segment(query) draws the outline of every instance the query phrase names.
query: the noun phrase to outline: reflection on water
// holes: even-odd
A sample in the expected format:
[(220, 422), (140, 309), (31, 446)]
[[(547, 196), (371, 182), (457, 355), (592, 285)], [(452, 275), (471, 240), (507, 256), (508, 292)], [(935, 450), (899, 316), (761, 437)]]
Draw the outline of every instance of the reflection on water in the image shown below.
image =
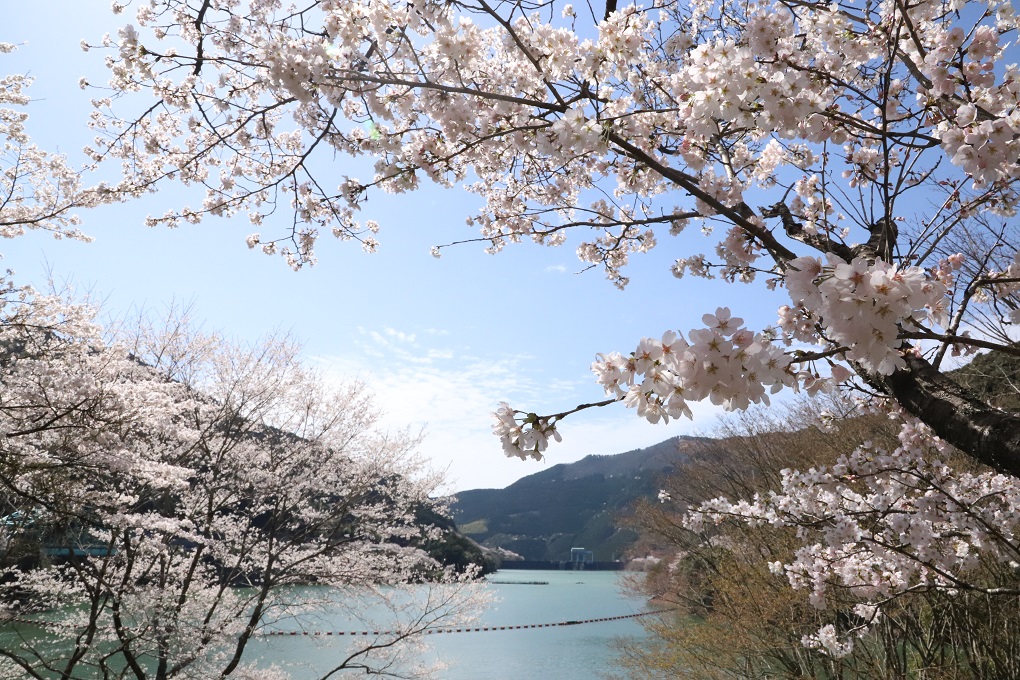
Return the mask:
[[(423, 660), (428, 662), (438, 659), (449, 667), (437, 676), (443, 680), (535, 679), (548, 677), (563, 680), (597, 678), (607, 670), (613, 656), (612, 639), (622, 636), (642, 636), (644, 632), (637, 620), (631, 618), (613, 621), (532, 629), (455, 633), (427, 636), (430, 649)], [(488, 586), (497, 599), (480, 617), (479, 626), (516, 626), (553, 623), (630, 615), (647, 610), (643, 598), (628, 597), (619, 591), (620, 574), (613, 572), (513, 571), (499, 572), (488, 577), (495, 582)], [(273, 637), (259, 638), (249, 649), (250, 659), (265, 664), (275, 663), (288, 669), (295, 679), (313, 677), (334, 665), (351, 643), (351, 637)], [(340, 617), (332, 620), (327, 617), (317, 622), (319, 630), (350, 631), (351, 627)]]

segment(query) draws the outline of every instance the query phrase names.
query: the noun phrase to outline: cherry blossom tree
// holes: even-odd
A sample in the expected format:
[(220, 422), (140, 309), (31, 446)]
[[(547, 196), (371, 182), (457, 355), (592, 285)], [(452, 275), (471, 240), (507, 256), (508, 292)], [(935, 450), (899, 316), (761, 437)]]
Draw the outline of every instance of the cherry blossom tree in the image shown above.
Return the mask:
[[(376, 610), (389, 612), (393, 620), (365, 619), (364, 627), (384, 631), (339, 650), (328, 674), (350, 669), (396, 675), (414, 672), (421, 635), (439, 625), (458, 625), (481, 603), (469, 577), (443, 568), (417, 547), (436, 533), (415, 519), (420, 509), (437, 505), (430, 497), (438, 481), (414, 457), (417, 435), (377, 429), (378, 410), (361, 384), (334, 387), (300, 364), (297, 345), (279, 337), (248, 348), (193, 330), (185, 320), (110, 335), (96, 324), (93, 310), (8, 285), (0, 328), (0, 479), (6, 511), (5, 547), (26, 541), (42, 546), (44, 560), (5, 569), (3, 620), (21, 627), (0, 633), (0, 673), (3, 677), (282, 678), (283, 670), (254, 668), (244, 655), (253, 637), (315, 613), (344, 611), (354, 622)], [(420, 583), (410, 595), (402, 585)]]
[[(1020, 473), (1020, 419), (988, 405), (949, 379), (943, 369), (949, 355), (984, 350), (1013, 354), (1020, 264), (1016, 249), (1018, 83), (1011, 47), (1019, 20), (1007, 2), (753, 2), (652, 0), (623, 6), (577, 7), (550, 0), (307, 0), (303, 3), (146, 0), (135, 6), (135, 20), (104, 41), (114, 94), (130, 93), (123, 106), (111, 96), (96, 100), (94, 159), (122, 161), (125, 179), (114, 189), (131, 195), (173, 180), (202, 188), (202, 203), (149, 218), (152, 225), (244, 214), (259, 230), (246, 238), (249, 247), (282, 254), (295, 269), (315, 260), (315, 242), (323, 229), (374, 250), (377, 223), (357, 218), (371, 192), (411, 192), (426, 180), (479, 193), (485, 205), (468, 219), (492, 252), (526, 239), (554, 247), (580, 230), (579, 258), (624, 287), (629, 257), (667, 241), (678, 250), (674, 275), (713, 277), (776, 290), (777, 324), (752, 330), (731, 309), (705, 310), (704, 327), (641, 341), (631, 353), (606, 352), (593, 367), (610, 403), (621, 401), (652, 422), (690, 414), (689, 402), (706, 399), (733, 409), (766, 402), (774, 392), (850, 383), (902, 407), (946, 441), (1002, 473)], [(541, 416), (502, 405), (495, 426), (508, 455), (540, 457), (564, 413)], [(331, 180), (335, 155), (375, 158), (372, 176)], [(704, 249), (686, 229), (694, 223), (710, 236)]]
[[(796, 589), (807, 592), (810, 604), (820, 610), (852, 611), (852, 621), (831, 622), (803, 639), (804, 644), (835, 657), (845, 656), (904, 599), (915, 593), (949, 596), (944, 606), (948, 609), (975, 596), (989, 598), (991, 608), (1007, 612), (1006, 621), (1015, 623), (1020, 595), (1016, 574), (1020, 546), (1015, 537), (1020, 487), (1012, 476), (951, 466), (949, 449), (920, 424), (907, 417), (900, 430), (898, 447), (880, 448), (867, 442), (830, 466), (812, 467), (805, 471), (784, 470), (778, 490), (746, 500), (713, 499), (694, 508), (686, 517), (687, 526), (699, 531), (709, 523), (735, 519), (750, 525), (796, 528), (799, 544), (791, 557), (769, 561), (769, 568)], [(1012, 646), (1016, 632), (1010, 625), (1007, 638)], [(993, 672), (982, 677), (999, 677)]]
[[(100, 326), (95, 308), (15, 284), (10, 271), (0, 278), (0, 565), (0, 624), (0, 677), (284, 678), (284, 670), (254, 666), (248, 654), (253, 638), (279, 626), (302, 625), (310, 614), (344, 615), (357, 626), (383, 631), (338, 649), (325, 676), (348, 670), (402, 677), (430, 671), (419, 662), (423, 632), (468, 621), (484, 602), (469, 572), (460, 575), (434, 561), (420, 547), (439, 536), (419, 518), (444, 509), (431, 496), (439, 480), (413, 454), (419, 438), (411, 432), (386, 432), (375, 426), (379, 413), (362, 384), (332, 385), (299, 363), (299, 347), (283, 337), (247, 348), (193, 329), (184, 317), (161, 328), (146, 322), (116, 333)], [(33, 228), (85, 241), (76, 212), (125, 196), (105, 185), (87, 186), (84, 172), (34, 145), (26, 133), (29, 76), (14, 74), (0, 80), (0, 236), (12, 239)], [(16, 49), (3, 42), (0, 55)]]

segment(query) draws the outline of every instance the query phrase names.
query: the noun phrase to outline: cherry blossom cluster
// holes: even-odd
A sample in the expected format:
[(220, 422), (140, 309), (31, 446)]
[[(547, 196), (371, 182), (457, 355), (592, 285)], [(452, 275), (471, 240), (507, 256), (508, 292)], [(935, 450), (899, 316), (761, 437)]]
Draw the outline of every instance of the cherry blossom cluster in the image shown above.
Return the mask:
[(960, 107), (957, 113), (956, 122), (961, 127), (950, 127), (947, 123), (940, 137), (943, 146), (952, 163), (964, 169), (973, 179), (976, 187), (983, 187), (1002, 179), (1010, 179), (1017, 173), (1014, 157), (1020, 149), (1016, 137), (1020, 129), (1020, 113), (1013, 122), (1007, 118), (976, 122), (976, 106), (969, 104)]
[(917, 53), (917, 45), (906, 48), (929, 81), (917, 85), (917, 99), (927, 98), (939, 112), (940, 120), (934, 133), (952, 163), (962, 169), (973, 179), (975, 187), (985, 187), (996, 182), (1015, 179), (1017, 175), (1017, 133), (1020, 129), (1020, 113), (1016, 108), (1017, 95), (1020, 91), (1015, 64), (1006, 64), (1000, 78), (994, 73), (1004, 56), (1003, 36), (1017, 29), (1017, 17), (1010, 6), (997, 6), (995, 22), (975, 25), (969, 33), (964, 27), (931, 22), (927, 27), (924, 53)]
[(790, 262), (785, 282), (794, 305), (780, 309), (780, 326), (789, 338), (804, 342), (815, 342), (821, 337), (845, 349), (843, 353), (847, 360), (859, 363), (869, 370), (886, 375), (905, 365), (899, 340), (901, 330), (914, 328), (923, 321), (946, 326), (946, 286), (940, 281), (931, 278), (919, 267), (898, 268), (881, 260), (870, 263), (865, 258), (856, 258), (849, 263), (830, 253), (825, 263), (818, 257), (801, 257)]
[[(645, 338), (628, 357), (617, 352), (601, 355), (591, 368), (605, 392), (653, 424), (682, 416), (693, 417), (688, 403), (707, 400), (728, 410), (745, 409), (752, 404), (768, 403), (769, 396), (785, 388), (819, 390), (830, 384), (813, 371), (799, 368), (772, 334), (753, 333), (725, 307), (702, 317), (707, 328), (691, 330), (687, 339), (670, 330), (659, 339)], [(838, 348), (841, 357), (885, 376), (905, 365), (900, 344), (901, 332), (928, 321), (945, 326), (946, 284), (917, 267), (899, 269), (880, 260), (871, 263), (860, 257), (849, 263), (830, 253), (825, 265), (820, 258), (802, 257), (791, 261), (784, 282), (795, 305), (781, 307), (779, 323), (786, 344), (797, 342), (831, 344)], [(518, 424), (514, 411), (503, 402), (497, 414), (496, 434), (501, 437), (506, 455), (540, 457), (548, 444), (548, 433), (560, 440), (554, 424), (530, 414), (531, 421)], [(852, 375), (846, 366), (831, 364), (831, 381), (843, 382)], [(678, 263), (678, 275), (691, 265)], [(959, 266), (960, 258), (954, 256), (952, 263), (946, 266)]]
[[(693, 417), (689, 403), (706, 400), (730, 410), (747, 408), (752, 404), (769, 404), (769, 396), (786, 387), (797, 389), (803, 386), (813, 392), (828, 385), (808, 371), (798, 371), (790, 358), (766, 333), (753, 333), (744, 327), (742, 319), (731, 316), (729, 308), (718, 308), (715, 313), (703, 315), (704, 328), (690, 330), (686, 339), (672, 330), (657, 338), (643, 338), (629, 357), (615, 352), (599, 356), (590, 368), (611, 401), (619, 401), (651, 423), (667, 422), (672, 418)], [(545, 417), (513, 410), (505, 401), (494, 414), (494, 433), (499, 436), (506, 456), (541, 459), (551, 439), (562, 440), (555, 424), (561, 416)]]
[(934, 279), (942, 283), (948, 290), (952, 287), (956, 280), (956, 276), (962, 267), (966, 257), (963, 253), (956, 253), (942, 259), (933, 268), (931, 274)]
[[(27, 129), (28, 114), (25, 107), (31, 102), (27, 90), (33, 79), (25, 75), (11, 74), (0, 76), (0, 194), (3, 198), (0, 207), (0, 237), (11, 238), (21, 235), (28, 229), (41, 229), (52, 232), (54, 236), (84, 240), (89, 240), (78, 228), (81, 219), (73, 212), (112, 200), (112, 196), (104, 186), (86, 188), (80, 172), (72, 168), (64, 156), (49, 153), (31, 142)], [(0, 55), (8, 54), (16, 48), (8, 43), (0, 43)]]
[[(504, 454), (508, 457), (517, 457), (523, 460), (529, 458), (541, 460), (551, 437), (558, 442), (563, 440), (556, 428), (555, 418), (542, 418), (533, 413), (525, 414), (514, 410), (505, 402), (500, 402), (499, 407), (493, 414), (493, 433), (500, 438)], [(517, 420), (519, 413), (522, 417), (521, 422)]]
[(606, 394), (619, 400), (653, 423), (683, 416), (692, 417), (688, 403), (707, 399), (730, 410), (747, 408), (751, 403), (768, 403), (770, 394), (798, 383), (789, 358), (766, 335), (754, 333), (743, 327), (743, 319), (732, 317), (729, 308), (718, 308), (715, 313), (704, 315), (705, 328), (690, 330), (687, 339), (669, 330), (660, 339), (644, 338), (628, 358), (616, 352), (600, 356), (591, 368)]
[(803, 219), (803, 228), (810, 234), (816, 234), (820, 231), (826, 230), (829, 216), (835, 211), (833, 206), (820, 190), (821, 178), (815, 174), (799, 179), (794, 185), (796, 196), (790, 203), (790, 211)]
[(1013, 565), (1020, 561), (1020, 544), (1016, 539), (1020, 525), (1020, 486), (1015, 478), (991, 472), (974, 473), (954, 469), (943, 462), (949, 454), (944, 444), (923, 425), (907, 418), (901, 427), (899, 448), (886, 452), (867, 443), (829, 467), (783, 471), (780, 490), (746, 500), (713, 499), (692, 510), (684, 520), (690, 529), (701, 531), (712, 524), (729, 520), (797, 528), (801, 544), (791, 562), (769, 564), (774, 573), (785, 575), (793, 588), (809, 590), (811, 603), (823, 609), (835, 602), (853, 602), (862, 625), (849, 636), (826, 627), (804, 640), (805, 646), (821, 648), (838, 657), (851, 652), (855, 636), (862, 635), (881, 615), (882, 607), (911, 590), (936, 588), (951, 592), (958, 589), (982, 587), (969, 579), (969, 573), (984, 559)]

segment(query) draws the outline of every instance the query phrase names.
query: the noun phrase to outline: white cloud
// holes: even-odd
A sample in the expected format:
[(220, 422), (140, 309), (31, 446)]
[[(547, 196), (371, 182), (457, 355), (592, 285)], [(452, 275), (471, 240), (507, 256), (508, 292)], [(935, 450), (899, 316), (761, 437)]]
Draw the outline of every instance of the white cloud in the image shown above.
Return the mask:
[(565, 273), (569, 270), (565, 265), (559, 264), (561, 265), (550, 265), (545, 268), (545, 272), (550, 273)]
[(408, 334), (392, 328), (385, 328), (384, 332), (386, 336), (394, 338), (403, 343), (414, 344), (416, 336), (414, 333)]
[[(618, 404), (569, 416), (561, 426), (564, 442), (550, 446), (546, 463), (505, 458), (497, 438), (491, 434), (491, 412), (502, 399), (515, 407), (550, 413), (602, 398), (601, 391), (585, 373), (575, 381), (559, 379), (554, 385), (542, 382), (542, 367), (529, 355), (494, 354), (484, 357), (453, 346), (424, 346), (426, 339), (415, 345), (393, 343), (390, 339), (414, 337), (413, 333), (360, 331), (361, 347), (351, 355), (316, 358), (333, 375), (363, 379), (375, 393), (389, 427), (424, 426), (427, 435), (421, 450), (437, 469), (447, 469), (450, 490), (478, 488), (502, 488), (521, 477), (539, 471), (552, 464), (575, 461), (589, 454), (613, 454), (648, 446), (678, 434), (687, 434), (710, 427), (718, 410), (708, 405), (692, 405), (697, 421), (682, 421), (654, 427)], [(443, 337), (439, 334), (420, 333), (424, 336)]]

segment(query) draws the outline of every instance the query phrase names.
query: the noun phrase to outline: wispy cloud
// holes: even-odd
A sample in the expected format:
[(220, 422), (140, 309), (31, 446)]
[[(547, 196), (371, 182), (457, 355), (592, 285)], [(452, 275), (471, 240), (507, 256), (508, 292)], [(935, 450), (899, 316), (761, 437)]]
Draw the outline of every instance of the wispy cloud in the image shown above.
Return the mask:
[[(501, 399), (516, 407), (551, 413), (603, 397), (589, 375), (581, 374), (576, 381), (560, 379), (554, 385), (543, 381), (541, 368), (530, 354), (479, 354), (458, 346), (442, 333), (411, 332), (388, 329), (381, 333), (360, 328), (358, 351), (348, 355), (317, 357), (317, 361), (334, 375), (360, 378), (370, 386), (386, 414), (384, 422), (391, 426), (424, 426), (427, 436), (421, 450), (438, 469), (447, 469), (451, 489), (504, 487), (519, 477), (542, 470), (544, 465), (577, 460), (589, 454), (612, 454), (647, 446), (674, 435), (694, 432), (696, 426), (688, 421), (653, 427), (619, 405), (571, 416), (561, 426), (564, 442), (550, 447), (547, 463), (506, 458), (491, 430), (491, 413)], [(712, 408), (694, 406), (699, 428), (712, 421)], [(417, 337), (415, 344), (400, 341)]]
[(415, 342), (416, 335), (413, 333), (407, 333), (391, 328), (385, 328), (384, 332), (386, 336), (393, 338), (400, 342), (412, 344)]
[(550, 273), (565, 273), (569, 270), (565, 265), (559, 264), (561, 265), (550, 265), (545, 268), (545, 272)]

